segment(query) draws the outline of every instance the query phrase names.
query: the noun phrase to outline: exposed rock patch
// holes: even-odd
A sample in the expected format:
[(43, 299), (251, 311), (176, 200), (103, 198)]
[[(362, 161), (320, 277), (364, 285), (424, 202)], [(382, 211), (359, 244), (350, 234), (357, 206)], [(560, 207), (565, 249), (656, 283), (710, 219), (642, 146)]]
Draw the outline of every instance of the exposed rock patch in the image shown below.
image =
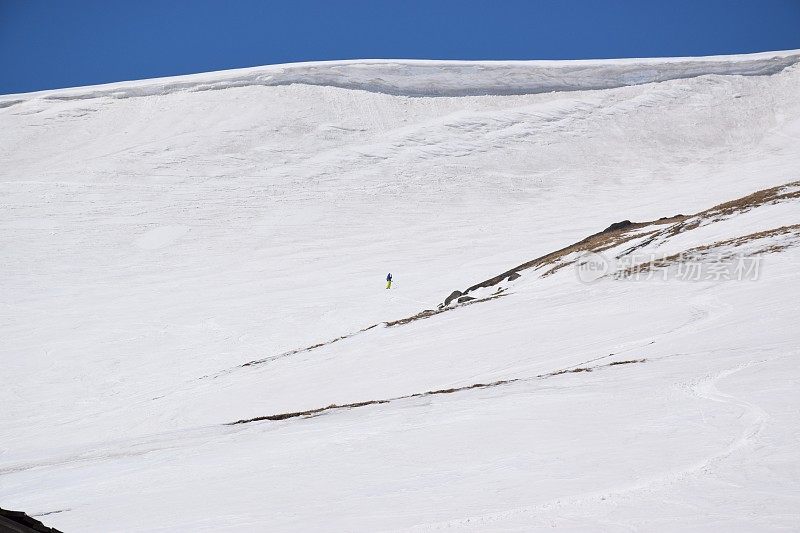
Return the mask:
[(0, 532), (5, 533), (63, 533), (56, 529), (46, 526), (41, 522), (23, 512), (17, 511), (13, 511), (0, 508)]
[(462, 292), (458, 290), (454, 290), (444, 301), (444, 306), (445, 306), (449, 305), (452, 301), (462, 296)]
[(583, 252), (592, 252), (599, 253), (636, 239), (644, 238), (642, 241), (624, 251), (620, 256), (629, 254), (660, 239), (665, 239), (696, 228), (706, 221), (717, 221), (732, 215), (742, 213), (762, 205), (800, 198), (800, 181), (795, 181), (779, 186), (762, 190), (732, 201), (726, 202), (692, 215), (679, 214), (647, 222), (633, 222), (627, 219), (612, 224), (603, 230), (571, 245), (519, 265), (498, 275), (471, 286), (462, 292), (462, 296), (479, 289), (494, 286), (505, 280), (510, 281), (520, 275), (521, 271), (529, 269), (546, 268), (541, 276), (548, 276), (567, 266), (574, 264), (575, 259), (565, 259), (568, 255)]
[(224, 425), (237, 425), (263, 421), (279, 421), (294, 418), (309, 418), (330, 411), (350, 409), (372, 405), (387, 404), (401, 400), (435, 395), (450, 394), (469, 390), (495, 387), (525, 381), (530, 381), (534, 379), (543, 379), (568, 373), (590, 372), (599, 368), (625, 364), (639, 363), (646, 362), (645, 358), (636, 360), (619, 361), (592, 367), (580, 367), (564, 369), (536, 376), (532, 378), (513, 378), (484, 383), (477, 383), (465, 386), (434, 390), (389, 398), (342, 404), (331, 404), (327, 406), (308, 410), (284, 413), (262, 416), (230, 422)]
[(633, 225), (631, 221), (627, 219), (619, 222), (613, 223), (600, 233), (605, 233), (620, 230), (626, 228)]

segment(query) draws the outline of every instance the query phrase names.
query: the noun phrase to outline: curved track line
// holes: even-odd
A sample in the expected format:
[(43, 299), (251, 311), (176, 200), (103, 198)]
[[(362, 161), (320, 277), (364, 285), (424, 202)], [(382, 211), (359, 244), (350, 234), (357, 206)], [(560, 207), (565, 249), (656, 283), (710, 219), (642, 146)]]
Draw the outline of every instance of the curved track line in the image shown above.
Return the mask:
[[(748, 444), (757, 437), (769, 417), (762, 409), (755, 405), (720, 391), (716, 386), (717, 381), (754, 366), (762, 364), (772, 360), (761, 360), (748, 362), (696, 381), (689, 387), (689, 391), (698, 398), (711, 401), (735, 405), (743, 410), (742, 418), (750, 421), (740, 435), (721, 451), (677, 471), (671, 471), (628, 486), (612, 490), (597, 491), (578, 495), (550, 500), (537, 505), (440, 522), (415, 526), (399, 531), (423, 531), (461, 527), (479, 527), (483, 523), (505, 520), (524, 515), (540, 515), (562, 509), (584, 505), (588, 503), (599, 504), (613, 504), (613, 500), (625, 495), (637, 492), (654, 492), (656, 485), (667, 485), (683, 481), (699, 474), (709, 474), (714, 466)], [(539, 517), (543, 520), (548, 517)]]

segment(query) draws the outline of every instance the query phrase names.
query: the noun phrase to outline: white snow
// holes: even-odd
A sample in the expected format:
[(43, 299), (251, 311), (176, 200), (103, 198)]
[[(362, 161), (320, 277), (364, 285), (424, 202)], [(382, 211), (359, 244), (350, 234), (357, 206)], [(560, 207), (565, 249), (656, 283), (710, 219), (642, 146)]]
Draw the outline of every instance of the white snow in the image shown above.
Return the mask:
[(169, 245), (186, 233), (189, 229), (184, 226), (160, 226), (146, 232), (136, 239), (135, 243), (138, 247), (151, 250), (165, 247)]
[[(101, 97), (122, 98), (168, 94), (183, 91), (205, 91), (247, 86), (278, 86), (301, 84), (347, 88), (410, 96), (447, 96), (528, 94), (546, 92), (603, 89), (715, 74), (752, 76), (773, 74), (800, 61), (800, 54), (796, 50), (732, 56), (563, 61), (442, 61), (420, 60), (361, 60), (310, 62), (258, 67), (157, 79), (108, 84), (91, 87), (33, 93), (32, 96), (59, 101), (90, 99)], [(0, 106), (9, 106), (26, 101), (25, 95), (11, 95), (0, 99)]]
[[(359, 61), (289, 65), (0, 97), (0, 363), (0, 507), (24, 510), (65, 531), (350, 531), (454, 529), (479, 531), (540, 529), (757, 531), (800, 528), (800, 368), (798, 247), (764, 256), (758, 281), (603, 280), (583, 285), (570, 267), (544, 279), (532, 273), (506, 285), (508, 295), (395, 327), (362, 328), (432, 309), (449, 294), (600, 231), (613, 222), (693, 213), (762, 189), (800, 179), (800, 51), (711, 58), (554, 62)], [(681, 234), (657, 251), (672, 251), (800, 222), (797, 202), (789, 200)], [(238, 420), (356, 402), (394, 399), (387, 403), (327, 411), (314, 417), (224, 425)], [(499, 380), (518, 381), (448, 394), (393, 398)], [(567, 368), (595, 367), (591, 372), (544, 375)], [(311, 351), (295, 350), (355, 334)], [(606, 367), (611, 361), (647, 361)], [(384, 290), (389, 270), (396, 285)]]

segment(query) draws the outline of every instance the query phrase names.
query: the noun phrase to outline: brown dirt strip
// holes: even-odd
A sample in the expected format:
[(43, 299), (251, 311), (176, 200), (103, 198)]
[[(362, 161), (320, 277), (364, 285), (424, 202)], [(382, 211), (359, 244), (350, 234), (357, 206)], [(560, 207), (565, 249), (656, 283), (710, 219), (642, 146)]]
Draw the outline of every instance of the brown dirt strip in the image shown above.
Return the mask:
[[(667, 238), (696, 228), (705, 220), (716, 221), (731, 215), (745, 212), (762, 205), (779, 202), (800, 197), (800, 191), (786, 191), (792, 187), (800, 187), (800, 181), (795, 181), (756, 192), (738, 199), (720, 204), (693, 215), (684, 215), (680, 214), (647, 222), (633, 222), (626, 220), (612, 224), (604, 230), (568, 246), (519, 265), (507, 271), (469, 287), (461, 294), (465, 294), (478, 289), (494, 286), (511, 276), (524, 270), (552, 265), (551, 269), (544, 273), (543, 277), (549, 275), (574, 262), (557, 262), (568, 254), (582, 251), (601, 252), (637, 238), (652, 236), (650, 240), (645, 241), (627, 251), (623, 255), (631, 252), (660, 236)], [(654, 226), (662, 226), (666, 224), (670, 225), (665, 229), (654, 228), (648, 231), (634, 231)]]
[(555, 266), (545, 275), (549, 275), (571, 263), (566, 263), (559, 265), (555, 264), (559, 259), (574, 252), (589, 251), (599, 252), (656, 231), (637, 233), (632, 231), (656, 224), (660, 225), (673, 223), (687, 218), (681, 214), (673, 217), (663, 218), (655, 221), (638, 223), (627, 221), (613, 224), (604, 230), (568, 246), (519, 265), (503, 273), (476, 284), (466, 289), (463, 294), (482, 288), (490, 287), (496, 285), (514, 274), (518, 275), (524, 270), (550, 265)]
[[(351, 338), (357, 335), (382, 325), (389, 327), (393, 327), (407, 324), (415, 321), (424, 319), (455, 309), (455, 307), (446, 307), (448, 308), (433, 309), (425, 310), (409, 317), (401, 319), (374, 324), (355, 332), (335, 338), (331, 340), (306, 347), (285, 352), (275, 355), (247, 362), (214, 374), (202, 376), (198, 379), (216, 378), (232, 372), (237, 369), (260, 365), (266, 363), (301, 353), (306, 353), (342, 340)], [(505, 296), (502, 294), (495, 294), (485, 298), (476, 299), (463, 303), (459, 307), (493, 300)]]
[(236, 425), (264, 421), (277, 421), (302, 417), (312, 417), (330, 411), (355, 408), (372, 405), (386, 404), (401, 400), (444, 394), (450, 394), (469, 390), (495, 387), (535, 379), (543, 379), (568, 373), (591, 372), (599, 368), (628, 364), (643, 363), (646, 359), (619, 361), (592, 367), (581, 367), (564, 369), (539, 375), (534, 378), (517, 378), (502, 380), (486, 383), (477, 383), (466, 386), (422, 392), (385, 399), (373, 400), (343, 404), (333, 404), (323, 407), (302, 411), (283, 413), (263, 416), (227, 423), (224, 425)]
[[(715, 250), (730, 246), (736, 247), (765, 238), (783, 235), (793, 235), (800, 238), (800, 224), (796, 224), (757, 232), (688, 249), (682, 252), (630, 267), (616, 273), (615, 277), (621, 279), (635, 274), (644, 273), (657, 268), (662, 268), (688, 261), (696, 261), (714, 253)], [(749, 255), (758, 255), (779, 252), (799, 243), (795, 241), (786, 243), (775, 243), (753, 252)], [(728, 259), (736, 254), (732, 253), (721, 259)]]
[(383, 323), (388, 327), (392, 327), (407, 324), (414, 321), (428, 318), (457, 308), (493, 300), (506, 295), (502, 294), (495, 294), (487, 297), (476, 299), (464, 302), (456, 307), (443, 307), (436, 309), (432, 309), (426, 310), (406, 318), (394, 321), (387, 322)]

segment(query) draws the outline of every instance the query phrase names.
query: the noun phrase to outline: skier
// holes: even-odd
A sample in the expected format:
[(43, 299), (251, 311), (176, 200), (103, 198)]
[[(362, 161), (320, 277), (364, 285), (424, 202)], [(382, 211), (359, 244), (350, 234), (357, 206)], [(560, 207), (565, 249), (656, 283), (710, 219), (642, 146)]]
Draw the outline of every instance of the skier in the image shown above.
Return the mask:
[(391, 287), (392, 281), (392, 277), (391, 273), (388, 273), (386, 279), (387, 282), (386, 289), (390, 289)]

